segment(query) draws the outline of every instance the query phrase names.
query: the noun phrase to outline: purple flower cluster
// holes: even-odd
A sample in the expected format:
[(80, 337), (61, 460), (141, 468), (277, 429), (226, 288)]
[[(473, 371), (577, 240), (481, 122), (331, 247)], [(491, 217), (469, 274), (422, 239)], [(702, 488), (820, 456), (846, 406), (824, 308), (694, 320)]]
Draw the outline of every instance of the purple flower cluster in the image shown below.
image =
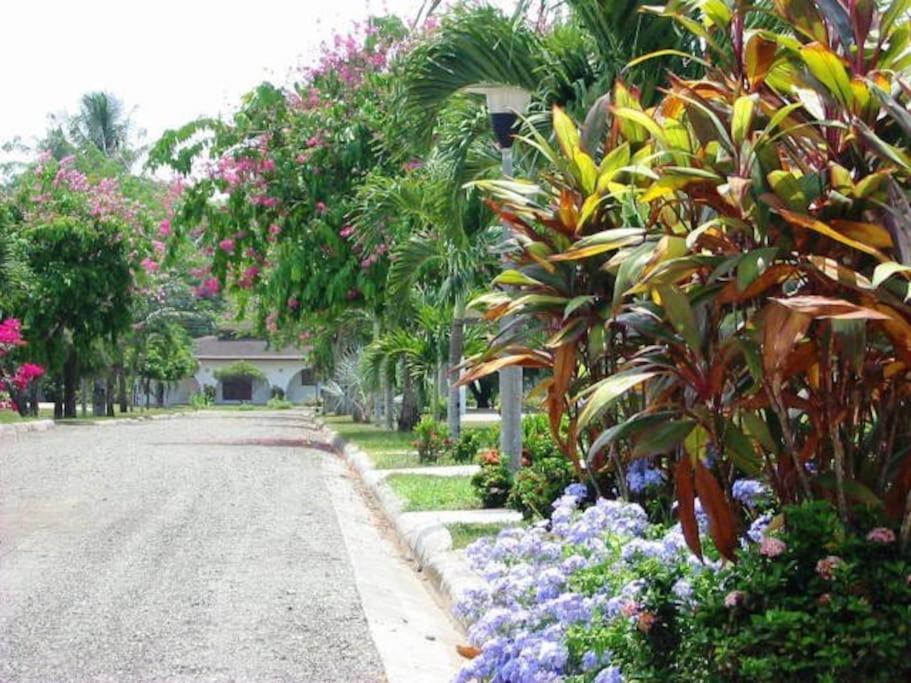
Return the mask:
[(637, 459), (632, 463), (628, 469), (626, 477), (630, 492), (637, 494), (642, 493), (652, 487), (659, 486), (665, 482), (665, 475), (663, 471), (651, 465), (649, 461), (645, 459)]
[(769, 492), (768, 488), (763, 484), (757, 480), (745, 479), (741, 479), (734, 482), (732, 488), (732, 496), (748, 508), (755, 508), (758, 502), (763, 498), (767, 497)]
[[(585, 486), (574, 484), (556, 502), (551, 520), (525, 528), (507, 528), (494, 537), (481, 538), (466, 549), (468, 561), (484, 582), (458, 597), (453, 611), (469, 625), (469, 641), (481, 650), (480, 655), (466, 664), (456, 680), (460, 683), (487, 681), (498, 683), (532, 683), (564, 680), (566, 676), (586, 674), (594, 681), (616, 683), (623, 680), (620, 670), (611, 664), (610, 653), (571, 653), (566, 639), (569, 628), (599, 623), (606, 619), (637, 619), (639, 603), (648, 585), (632, 571), (642, 560), (654, 558), (664, 563), (684, 563), (697, 571), (703, 567), (688, 551), (679, 524), (662, 534), (650, 524), (643, 509), (638, 504), (602, 499), (581, 512), (578, 504), (587, 496)], [(615, 585), (609, 582), (592, 592), (575, 591), (573, 578), (585, 570), (606, 565), (618, 581)], [(693, 589), (686, 581), (674, 588), (680, 603), (686, 605)]]

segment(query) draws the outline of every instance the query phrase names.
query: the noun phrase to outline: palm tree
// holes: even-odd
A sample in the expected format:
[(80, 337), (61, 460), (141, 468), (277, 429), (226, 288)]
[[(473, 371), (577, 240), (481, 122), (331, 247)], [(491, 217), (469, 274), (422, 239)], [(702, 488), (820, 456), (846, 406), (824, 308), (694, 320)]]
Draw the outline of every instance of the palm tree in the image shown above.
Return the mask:
[(110, 93), (98, 91), (85, 94), (81, 99), (79, 113), (70, 119), (70, 135), (79, 146), (95, 148), (108, 158), (113, 158), (127, 151), (127, 143), (131, 124), (121, 101)]

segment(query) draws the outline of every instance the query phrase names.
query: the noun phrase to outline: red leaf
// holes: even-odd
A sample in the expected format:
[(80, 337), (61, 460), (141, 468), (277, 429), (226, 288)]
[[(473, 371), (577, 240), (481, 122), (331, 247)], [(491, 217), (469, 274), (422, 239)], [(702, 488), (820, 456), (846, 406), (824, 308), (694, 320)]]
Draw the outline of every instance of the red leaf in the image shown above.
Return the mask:
[(696, 521), (694, 504), (695, 498), (692, 467), (689, 457), (685, 456), (678, 461), (675, 470), (675, 479), (678, 504), (678, 513), (684, 537), (688, 545), (695, 555), (701, 560), (703, 556), (697, 521)]
[(721, 555), (729, 560), (734, 561), (734, 551), (737, 545), (737, 537), (731, 507), (715, 477), (701, 462), (697, 461), (695, 465), (695, 481), (696, 489), (703, 508), (709, 519), (709, 531)]

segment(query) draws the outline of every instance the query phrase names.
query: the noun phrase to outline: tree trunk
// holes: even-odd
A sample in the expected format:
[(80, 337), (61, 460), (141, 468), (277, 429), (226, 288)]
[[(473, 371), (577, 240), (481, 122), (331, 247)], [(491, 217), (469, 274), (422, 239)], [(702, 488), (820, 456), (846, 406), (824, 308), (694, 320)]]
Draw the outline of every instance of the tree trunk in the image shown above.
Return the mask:
[(120, 413), (126, 413), (128, 408), (128, 399), (126, 379), (125, 369), (121, 366), (117, 370), (118, 394), (119, 409)]
[[(371, 395), (372, 410), (373, 416), (373, 423), (377, 426), (383, 425), (383, 415), (382, 411), (383, 405), (383, 397), (382, 386), (375, 388)], [(373, 322), (373, 336), (374, 340), (378, 339), (382, 332), (380, 321), (376, 318)]]
[(411, 432), (419, 420), (420, 411), (418, 403), (418, 399), (414, 380), (409, 370), (406, 367), (403, 376), (403, 394), (401, 411), (398, 420), (398, 431), (403, 432)]
[(159, 409), (164, 407), (165, 391), (165, 386), (163, 382), (157, 380), (156, 385), (156, 405)]
[(394, 429), (394, 382), (395, 378), (393, 369), (387, 361), (383, 371), (384, 427), (388, 430)]
[(106, 413), (106, 404), (107, 404), (104, 381), (98, 378), (94, 378), (92, 381), (92, 409), (93, 417), (103, 417)]
[(463, 344), (464, 322), (462, 311), (457, 308), (452, 323), (449, 350), (449, 385), (447, 411), (447, 422), (450, 434), (453, 439), (458, 439), (460, 435), (461, 413), (460, 389), (454, 386), (458, 377), (452, 374), (454, 368), (461, 363)]
[(108, 373), (106, 379), (105, 393), (106, 405), (106, 413), (108, 417), (115, 417), (115, 399), (114, 390), (116, 369), (112, 368)]
[(87, 415), (88, 386), (87, 378), (83, 377), (80, 380), (80, 395), (81, 411), (81, 415), (84, 419)]
[(150, 409), (151, 381), (152, 380), (146, 379), (144, 383), (145, 403), (145, 409), (148, 410)]
[(430, 411), (432, 419), (436, 422), (440, 417), (440, 413), (439, 406), (440, 402), (439, 398), (440, 392), (440, 365), (438, 365), (435, 371), (432, 372), (432, 384), (429, 399), (430, 397)]
[(71, 349), (68, 354), (64, 363), (63, 378), (64, 383), (63, 394), (63, 417), (68, 418), (76, 418), (77, 400), (78, 366), (78, 359), (75, 350)]

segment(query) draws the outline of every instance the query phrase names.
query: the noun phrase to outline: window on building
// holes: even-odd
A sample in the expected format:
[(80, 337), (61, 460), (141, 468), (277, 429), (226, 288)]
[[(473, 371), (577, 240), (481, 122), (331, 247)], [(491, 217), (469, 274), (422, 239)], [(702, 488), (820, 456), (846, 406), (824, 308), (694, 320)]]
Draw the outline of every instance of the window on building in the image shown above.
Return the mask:
[(252, 401), (252, 380), (248, 378), (233, 378), (223, 382), (222, 399), (228, 401)]
[(316, 384), (314, 374), (312, 368), (304, 368), (301, 372), (301, 384), (304, 386), (310, 386)]

